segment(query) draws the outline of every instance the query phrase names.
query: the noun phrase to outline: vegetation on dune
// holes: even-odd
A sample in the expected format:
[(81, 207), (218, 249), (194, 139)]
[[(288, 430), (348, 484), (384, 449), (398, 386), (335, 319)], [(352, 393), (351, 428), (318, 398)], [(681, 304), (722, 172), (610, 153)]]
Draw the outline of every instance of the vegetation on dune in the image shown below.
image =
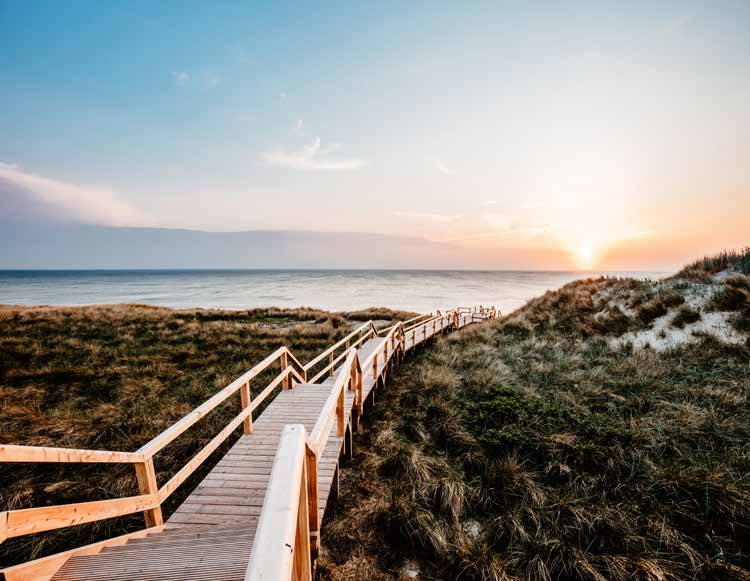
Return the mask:
[(361, 321), (365, 322), (370, 320), (377, 321), (388, 321), (399, 320), (404, 321), (416, 316), (416, 313), (395, 310), (384, 307), (372, 307), (370, 308), (352, 312), (350, 311), (336, 313), (339, 315), (351, 321)]
[[(323, 580), (361, 579), (353, 571), (366, 571), (369, 579), (392, 579), (414, 575), (427, 579), (502, 580), (508, 579), (665, 580), (750, 579), (750, 414), (748, 406), (750, 343), (728, 343), (706, 332), (662, 352), (613, 341), (628, 333), (646, 332), (661, 320), (687, 328), (703, 316), (693, 283), (600, 279), (575, 282), (534, 300), (505, 319), (452, 334), (400, 369), (379, 400), (365, 431), (355, 436), (353, 467), (342, 472), (342, 495), (322, 526), (325, 551), (319, 563)], [(737, 314), (748, 306), (732, 304)], [(735, 283), (712, 287), (743, 288)]]
[[(0, 307), (0, 443), (134, 451), (282, 345), (288, 346), (303, 363), (349, 332), (366, 314), (358, 312), (339, 315), (312, 309), (256, 309), (247, 311), (179, 310), (131, 305), (74, 308), (28, 307)], [(0, 506), (5, 510), (125, 496), (138, 493), (133, 468), (126, 465), (91, 465), (5, 464), (0, 472)], [(102, 539), (143, 527), (143, 517), (136, 515), (6, 541), (0, 545), (0, 564), (8, 565)], [(239, 412), (239, 397), (234, 397), (211, 413), (155, 457), (159, 482), (164, 483)], [(225, 445), (213, 455), (202, 469), (169, 499), (164, 509), (168, 515), (227, 449)], [(278, 368), (256, 379), (250, 387), (257, 394)], [(385, 320), (414, 315), (378, 309), (378, 317)]]
[(678, 272), (675, 276), (676, 278), (689, 279), (704, 280), (712, 275), (726, 270), (739, 272), (745, 274), (750, 274), (750, 246), (743, 249), (737, 250), (729, 250), (711, 256), (707, 256), (688, 265)]

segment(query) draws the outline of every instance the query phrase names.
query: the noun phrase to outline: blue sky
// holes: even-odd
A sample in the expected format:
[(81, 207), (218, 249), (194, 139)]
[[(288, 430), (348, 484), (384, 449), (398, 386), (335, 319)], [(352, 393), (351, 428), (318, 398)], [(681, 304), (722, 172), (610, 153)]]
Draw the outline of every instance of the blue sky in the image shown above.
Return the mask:
[(0, 178), (82, 221), (230, 230), (262, 228), (407, 233), (475, 248), (479, 252), (522, 251), (541, 256), (563, 247), (581, 266), (649, 245), (662, 253), (647, 260), (649, 266), (664, 266), (699, 250), (743, 243), (748, 217), (750, 150), (750, 4), (744, 0), (657, 2), (293, 2), (53, 2), (0, 0)]

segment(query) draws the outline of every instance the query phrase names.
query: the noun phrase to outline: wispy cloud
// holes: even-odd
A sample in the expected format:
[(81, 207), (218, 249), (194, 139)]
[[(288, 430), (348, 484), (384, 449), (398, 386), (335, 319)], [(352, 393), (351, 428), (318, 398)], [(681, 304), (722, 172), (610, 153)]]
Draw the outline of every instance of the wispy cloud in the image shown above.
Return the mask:
[(495, 230), (503, 231), (507, 231), (511, 229), (512, 221), (508, 216), (496, 213), (489, 213), (481, 216), (482, 222)]
[(189, 85), (205, 88), (212, 88), (218, 86), (222, 81), (222, 77), (215, 73), (208, 71), (192, 74), (187, 71), (172, 71), (171, 74), (175, 82), (179, 86), (185, 86)]
[(460, 214), (445, 214), (429, 213), (410, 211), (396, 211), (392, 214), (397, 217), (398, 217), (428, 221), (438, 223), (450, 223), (458, 220), (463, 216)]
[(172, 75), (176, 84), (180, 86), (184, 86), (189, 82), (190, 78), (190, 74), (185, 71), (172, 71)]
[(133, 225), (144, 225), (150, 222), (144, 214), (123, 199), (114, 191), (107, 189), (85, 187), (40, 176), (23, 170), (15, 165), (0, 162), (0, 181), (11, 187), (14, 193), (26, 199), (26, 205), (43, 207), (48, 213), (59, 219), (71, 219), (87, 223), (122, 226)]
[(441, 173), (447, 176), (455, 176), (455, 171), (439, 159), (431, 157), (424, 158), (437, 169)]
[(202, 75), (205, 85), (209, 87), (214, 87), (220, 84), (223, 78), (215, 73), (207, 72)]
[(330, 155), (341, 147), (337, 145), (322, 147), (320, 137), (315, 137), (310, 143), (299, 148), (291, 150), (283, 147), (279, 147), (260, 156), (269, 164), (304, 171), (338, 171), (355, 170), (367, 165), (365, 161), (359, 158), (335, 158)]

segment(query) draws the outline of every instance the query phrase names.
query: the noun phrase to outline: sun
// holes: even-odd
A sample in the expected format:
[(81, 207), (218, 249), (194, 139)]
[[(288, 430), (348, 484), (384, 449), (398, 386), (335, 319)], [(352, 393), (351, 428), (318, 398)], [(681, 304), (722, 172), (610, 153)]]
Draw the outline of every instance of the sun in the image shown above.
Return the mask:
[(585, 242), (580, 245), (576, 251), (579, 265), (582, 269), (587, 269), (592, 267), (594, 260), (594, 248), (589, 242)]

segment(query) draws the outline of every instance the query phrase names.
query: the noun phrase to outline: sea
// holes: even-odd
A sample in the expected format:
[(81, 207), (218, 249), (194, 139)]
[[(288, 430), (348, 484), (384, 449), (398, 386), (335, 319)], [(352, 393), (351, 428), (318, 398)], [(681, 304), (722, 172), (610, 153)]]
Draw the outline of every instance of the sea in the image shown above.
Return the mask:
[(387, 307), (425, 313), (440, 309), (478, 304), (495, 306), (505, 313), (520, 307), (530, 299), (577, 279), (602, 276), (658, 279), (671, 274), (666, 272), (550, 271), (348, 270), (8, 270), (0, 272), (0, 304), (23, 305), (44, 305), (141, 304), (179, 308), (210, 308), (239, 310), (260, 307), (312, 307), (335, 311), (347, 311), (375, 307)]

